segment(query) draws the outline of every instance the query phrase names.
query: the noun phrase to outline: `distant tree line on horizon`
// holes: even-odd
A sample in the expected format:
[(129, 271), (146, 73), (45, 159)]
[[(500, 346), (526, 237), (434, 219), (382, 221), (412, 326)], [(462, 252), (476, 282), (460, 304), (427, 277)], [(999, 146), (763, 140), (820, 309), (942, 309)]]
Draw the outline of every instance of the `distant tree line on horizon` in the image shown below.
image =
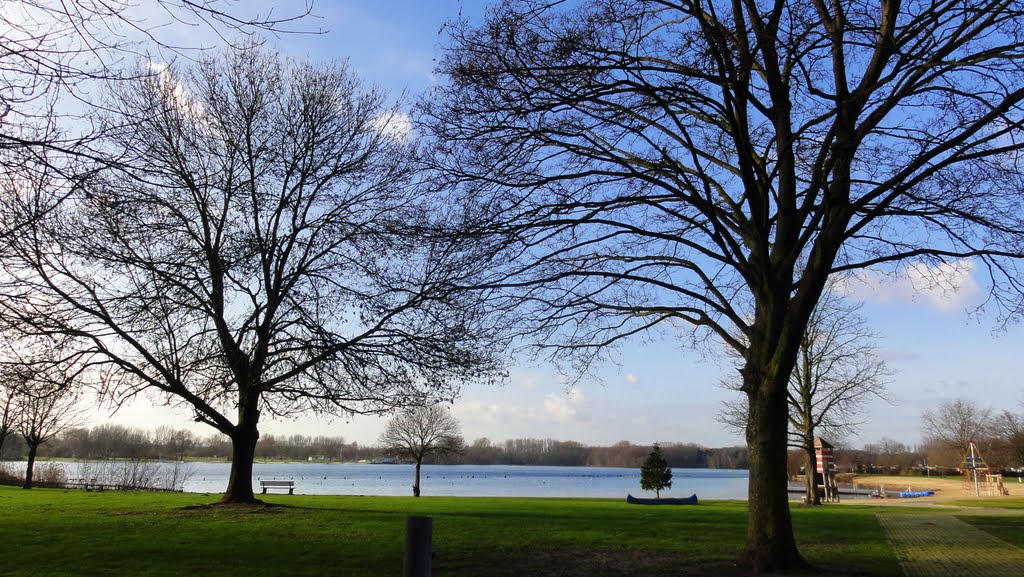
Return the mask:
[[(39, 457), (47, 458), (102, 460), (117, 459), (152, 459), (175, 460), (204, 459), (230, 459), (231, 441), (220, 435), (200, 436), (188, 430), (163, 426), (152, 431), (115, 424), (104, 424), (89, 428), (75, 428), (64, 432), (40, 448)], [(578, 466), (639, 467), (650, 450), (650, 446), (621, 441), (611, 446), (588, 446), (576, 441), (525, 438), (494, 441), (484, 437), (466, 444), (463, 452), (428, 462), (449, 464)], [(384, 454), (381, 448), (374, 445), (346, 442), (342, 437), (262, 434), (256, 448), (257, 460), (326, 461), (352, 462), (373, 459)], [(748, 463), (746, 447), (709, 448), (691, 443), (661, 443), (662, 452), (673, 468), (745, 469)], [(21, 438), (11, 436), (3, 447), (2, 460), (19, 460), (25, 458), (26, 448)]]
[[(956, 399), (922, 415), (922, 430), (925, 441), (915, 447), (888, 437), (855, 450), (846, 439), (828, 438), (836, 447), (835, 461), (839, 472), (895, 474), (924, 474), (928, 466), (933, 474), (955, 474), (972, 441), (991, 470), (1004, 471), (1024, 469), (1024, 415), (1005, 410), (997, 412), (966, 399)], [(63, 432), (39, 447), (39, 457), (90, 460), (137, 459), (187, 460), (192, 459), (231, 459), (231, 442), (221, 435), (200, 436), (189, 430), (165, 426), (152, 430), (105, 423), (91, 428), (74, 427)], [(461, 453), (425, 461), (449, 464), (639, 467), (650, 451), (650, 447), (623, 440), (610, 446), (589, 446), (576, 441), (524, 438), (496, 441), (483, 437), (464, 443)], [(387, 451), (376, 445), (345, 441), (342, 437), (262, 434), (255, 450), (257, 460), (324, 461), (354, 462), (382, 457)], [(749, 456), (745, 447), (708, 448), (694, 443), (660, 443), (661, 449), (671, 468), (747, 469)], [(11, 434), (0, 451), (1, 460), (23, 460), (29, 451), (22, 437)], [(801, 474), (804, 466), (802, 451), (790, 451), (788, 469), (791, 478)]]

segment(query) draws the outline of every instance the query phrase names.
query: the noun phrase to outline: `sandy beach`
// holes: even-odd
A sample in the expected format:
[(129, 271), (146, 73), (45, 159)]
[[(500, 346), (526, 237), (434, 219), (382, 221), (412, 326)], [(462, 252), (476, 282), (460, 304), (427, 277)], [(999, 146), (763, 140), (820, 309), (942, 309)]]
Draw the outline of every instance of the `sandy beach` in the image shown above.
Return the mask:
[[(888, 492), (913, 491), (935, 491), (936, 495), (914, 499), (922, 501), (944, 501), (962, 499), (976, 496), (973, 489), (965, 489), (963, 481), (939, 478), (898, 476), (873, 476), (862, 476), (854, 479), (855, 487), (876, 490), (883, 489)], [(1024, 496), (1024, 484), (1020, 484), (1016, 479), (1010, 479), (1004, 482), (1010, 497), (1017, 497)], [(981, 491), (981, 497), (987, 497), (986, 487), (982, 484)]]

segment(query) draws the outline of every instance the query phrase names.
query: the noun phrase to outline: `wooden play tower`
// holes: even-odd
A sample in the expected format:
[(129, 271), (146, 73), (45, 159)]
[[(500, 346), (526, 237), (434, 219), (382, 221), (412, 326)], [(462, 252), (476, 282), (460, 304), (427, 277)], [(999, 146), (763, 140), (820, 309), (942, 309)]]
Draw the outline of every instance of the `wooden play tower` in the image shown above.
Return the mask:
[(972, 442), (969, 447), (969, 452), (964, 458), (961, 464), (960, 469), (963, 479), (963, 486), (965, 491), (979, 497), (983, 495), (990, 497), (1009, 495), (1003, 483), (1002, 475), (992, 473), (974, 443)]
[(823, 494), (826, 502), (839, 502), (839, 497), (836, 480), (836, 468), (834, 458), (834, 447), (830, 444), (819, 437), (814, 437), (814, 444), (817, 467), (817, 473), (821, 475), (821, 484), (817, 486), (818, 490)]

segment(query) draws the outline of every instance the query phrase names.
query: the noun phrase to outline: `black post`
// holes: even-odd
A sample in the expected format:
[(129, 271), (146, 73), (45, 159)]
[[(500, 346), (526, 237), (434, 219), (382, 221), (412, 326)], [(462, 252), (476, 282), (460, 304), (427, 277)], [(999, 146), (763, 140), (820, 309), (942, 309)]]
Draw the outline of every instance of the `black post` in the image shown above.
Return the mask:
[(424, 516), (408, 516), (406, 519), (405, 546), (403, 572), (403, 577), (431, 577), (431, 567), (432, 517)]

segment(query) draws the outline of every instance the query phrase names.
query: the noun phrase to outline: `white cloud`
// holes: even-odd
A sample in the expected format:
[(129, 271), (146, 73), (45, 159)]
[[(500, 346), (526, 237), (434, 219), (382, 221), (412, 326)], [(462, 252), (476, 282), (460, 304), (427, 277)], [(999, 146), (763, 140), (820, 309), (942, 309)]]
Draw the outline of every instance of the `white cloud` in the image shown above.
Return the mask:
[(520, 396), (513, 402), (505, 401), (500, 403), (469, 400), (462, 400), (455, 403), (452, 411), (468, 428), (493, 430), (525, 425), (536, 431), (551, 425), (566, 425), (590, 420), (591, 416), (586, 407), (586, 397), (581, 389), (573, 388), (563, 393), (548, 393), (541, 396), (534, 394), (524, 397)]
[(525, 374), (527, 375), (514, 375), (513, 380), (516, 386), (529, 390), (534, 390), (543, 384), (542, 379), (535, 375)]
[(543, 408), (546, 415), (558, 422), (568, 422), (577, 420), (579, 407), (586, 401), (585, 397), (581, 390), (577, 388), (572, 388), (565, 395), (547, 394), (543, 400)]
[(543, 401), (543, 406), (547, 415), (557, 421), (564, 422), (571, 421), (575, 417), (576, 411), (567, 398), (552, 394), (547, 394)]
[(922, 302), (941, 311), (950, 312), (961, 310), (973, 302), (981, 292), (981, 288), (974, 276), (975, 263), (969, 258), (932, 265), (920, 262), (909, 264), (894, 275), (868, 269), (840, 284), (840, 291), (860, 299), (884, 302)]
[(379, 116), (375, 121), (375, 127), (381, 134), (394, 140), (400, 143), (405, 143), (411, 137), (413, 130), (412, 123), (410, 117), (403, 113), (393, 113), (391, 114)]
[(451, 411), (461, 420), (470, 420), (479, 423), (492, 426), (500, 424), (504, 420), (507, 415), (507, 411), (504, 411), (502, 407), (494, 403), (485, 403), (477, 401), (471, 401), (467, 402), (459, 401), (454, 404)]
[(586, 399), (581, 389), (574, 387), (567, 392), (567, 396), (571, 403), (578, 405), (583, 403)]

